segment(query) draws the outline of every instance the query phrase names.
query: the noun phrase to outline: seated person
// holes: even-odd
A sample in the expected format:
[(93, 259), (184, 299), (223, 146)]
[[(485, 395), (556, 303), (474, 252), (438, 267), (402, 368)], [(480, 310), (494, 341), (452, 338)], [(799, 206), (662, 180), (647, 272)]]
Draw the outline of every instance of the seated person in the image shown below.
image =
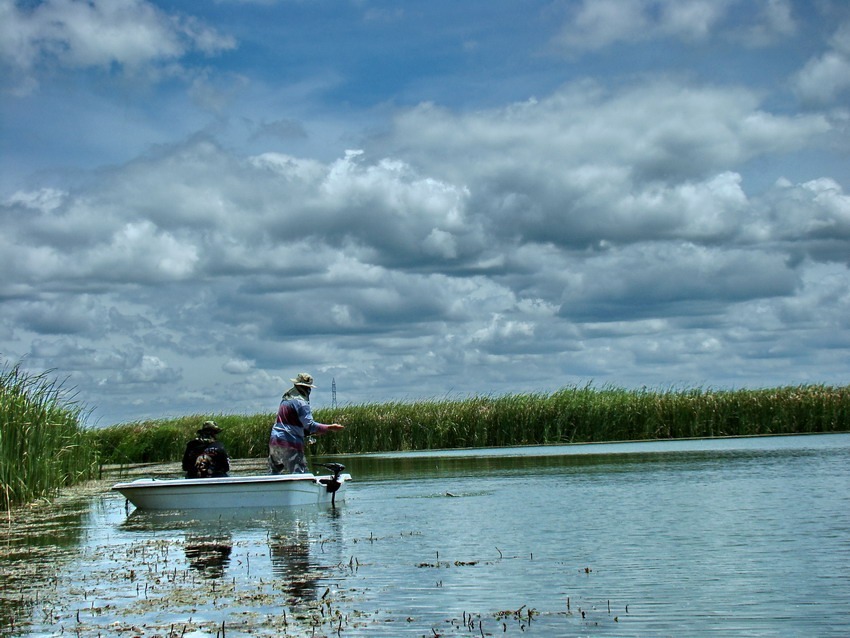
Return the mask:
[(197, 432), (197, 437), (187, 443), (182, 462), (182, 468), (186, 473), (186, 478), (227, 477), (230, 468), (228, 455), (222, 443), (216, 440), (216, 436), (222, 429), (213, 421), (206, 421)]

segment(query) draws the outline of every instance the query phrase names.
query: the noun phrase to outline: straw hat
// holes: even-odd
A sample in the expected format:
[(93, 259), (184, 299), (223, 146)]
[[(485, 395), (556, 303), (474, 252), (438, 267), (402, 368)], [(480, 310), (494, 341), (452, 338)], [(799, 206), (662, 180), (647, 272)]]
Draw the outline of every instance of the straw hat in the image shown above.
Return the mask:
[(304, 386), (312, 388), (318, 387), (313, 384), (314, 380), (312, 376), (308, 373), (303, 372), (298, 374), (295, 378), (290, 380), (297, 386)]

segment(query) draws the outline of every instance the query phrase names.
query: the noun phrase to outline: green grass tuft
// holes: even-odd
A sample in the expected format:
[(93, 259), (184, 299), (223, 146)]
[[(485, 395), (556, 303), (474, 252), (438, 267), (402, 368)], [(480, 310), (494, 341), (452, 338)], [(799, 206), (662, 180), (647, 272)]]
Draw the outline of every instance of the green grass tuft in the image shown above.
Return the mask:
[(30, 375), (22, 371), (19, 363), (12, 366), (6, 365), (0, 371), (0, 491), (0, 509), (9, 510), (12, 506), (39, 498), (53, 495), (60, 488), (94, 476), (98, 466), (95, 452), (87, 435), (81, 426), (81, 407), (66, 399), (67, 393), (46, 375)]

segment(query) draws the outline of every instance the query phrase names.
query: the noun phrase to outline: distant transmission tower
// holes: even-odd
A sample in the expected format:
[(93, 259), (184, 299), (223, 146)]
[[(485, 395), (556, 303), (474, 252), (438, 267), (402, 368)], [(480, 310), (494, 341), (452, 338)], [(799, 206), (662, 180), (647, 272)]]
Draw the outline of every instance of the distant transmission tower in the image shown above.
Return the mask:
[(332, 407), (335, 409), (337, 406), (337, 400), (336, 387), (335, 378), (332, 378)]

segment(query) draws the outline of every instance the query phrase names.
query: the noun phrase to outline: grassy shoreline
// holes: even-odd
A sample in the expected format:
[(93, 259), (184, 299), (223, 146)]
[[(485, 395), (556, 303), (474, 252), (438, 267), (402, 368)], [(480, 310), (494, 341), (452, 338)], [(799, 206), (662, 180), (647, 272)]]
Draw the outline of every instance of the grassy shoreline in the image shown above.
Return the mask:
[[(322, 455), (494, 447), (841, 432), (850, 431), (850, 386), (803, 385), (757, 390), (631, 390), (587, 385), (564, 388), (555, 392), (369, 404), (315, 410), (316, 421), (344, 423), (344, 431), (317, 438), (309, 453)], [(186, 444), (204, 420), (213, 419), (224, 429), (220, 437), (233, 459), (264, 459), (274, 414), (235, 415), (208, 414), (122, 424), (100, 429), (85, 429), (81, 424), (81, 407), (66, 399), (68, 393), (45, 375), (26, 375), (19, 364), (0, 368), (0, 512), (29, 501), (55, 495), (60, 488), (95, 477), (104, 465), (179, 462)]]
[[(657, 391), (612, 388), (568, 387), (553, 393), (471, 397), (465, 399), (366, 404), (315, 410), (317, 421), (344, 423), (345, 431), (318, 438), (311, 451), (317, 454), (330, 454), (602, 442), (840, 432), (850, 431), (850, 386), (807, 385), (759, 390), (714, 391), (699, 389)], [(121, 424), (89, 433), (103, 463), (166, 462), (180, 460), (185, 443), (204, 420), (215, 419), (224, 430), (220, 437), (233, 458), (264, 458), (273, 414), (239, 415), (205, 414), (166, 420)]]

